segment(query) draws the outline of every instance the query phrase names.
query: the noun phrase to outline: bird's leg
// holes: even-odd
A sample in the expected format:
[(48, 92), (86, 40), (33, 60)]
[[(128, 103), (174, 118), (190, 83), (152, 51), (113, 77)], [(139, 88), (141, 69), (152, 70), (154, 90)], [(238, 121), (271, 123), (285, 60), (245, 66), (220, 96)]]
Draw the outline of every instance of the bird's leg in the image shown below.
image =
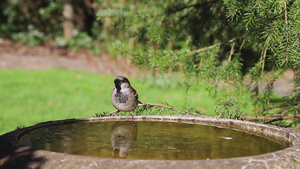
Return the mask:
[(137, 114), (133, 113), (131, 115), (133, 120), (134, 115), (135, 117), (136, 115)]
[(133, 120), (133, 117), (137, 115), (135, 112), (135, 110), (134, 109), (131, 115)]

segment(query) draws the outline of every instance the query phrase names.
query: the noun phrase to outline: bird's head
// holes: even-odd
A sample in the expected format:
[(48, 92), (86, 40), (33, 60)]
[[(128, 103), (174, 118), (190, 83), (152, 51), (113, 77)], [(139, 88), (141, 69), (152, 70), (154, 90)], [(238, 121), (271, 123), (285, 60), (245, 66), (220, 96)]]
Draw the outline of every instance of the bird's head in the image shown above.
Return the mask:
[(115, 81), (114, 79), (115, 87), (119, 92), (121, 89), (123, 89), (127, 88), (131, 86), (129, 81), (126, 77), (122, 76), (116, 76)]

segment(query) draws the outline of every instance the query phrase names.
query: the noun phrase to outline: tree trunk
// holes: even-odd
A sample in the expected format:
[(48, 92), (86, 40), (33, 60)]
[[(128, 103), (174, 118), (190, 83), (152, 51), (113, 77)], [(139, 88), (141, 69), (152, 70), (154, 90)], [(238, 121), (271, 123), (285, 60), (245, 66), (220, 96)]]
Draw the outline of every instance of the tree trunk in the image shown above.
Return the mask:
[(66, 41), (68, 41), (73, 38), (73, 31), (74, 27), (73, 20), (73, 7), (71, 1), (72, 0), (63, 0), (63, 14), (64, 22), (63, 20), (64, 33), (64, 37)]

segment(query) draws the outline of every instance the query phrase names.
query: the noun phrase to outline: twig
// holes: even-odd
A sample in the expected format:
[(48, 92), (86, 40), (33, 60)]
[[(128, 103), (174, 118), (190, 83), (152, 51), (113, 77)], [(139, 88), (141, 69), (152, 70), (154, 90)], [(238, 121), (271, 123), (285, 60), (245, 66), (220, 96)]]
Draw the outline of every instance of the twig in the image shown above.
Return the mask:
[(202, 6), (207, 6), (211, 4), (213, 4), (217, 1), (216, 0), (212, 1), (211, 1), (200, 3), (189, 5), (184, 6), (179, 8), (178, 6), (176, 9), (176, 5), (174, 9), (173, 7), (173, 10), (169, 10), (167, 14), (174, 14), (178, 12), (179, 11), (183, 11), (184, 9), (191, 8), (198, 8)]
[(287, 44), (286, 49), (286, 62), (288, 62), (289, 58), (289, 30), (288, 15), (287, 10), (288, 10), (287, 8), (287, 4), (286, 0), (282, 1), (284, 2), (285, 10), (285, 17), (286, 31), (286, 46)]
[(179, 110), (169, 106), (161, 104), (149, 103), (144, 103), (139, 105), (140, 106), (154, 106), (166, 108), (170, 109), (176, 112), (182, 113), (183, 112)]
[(155, 115), (159, 115), (164, 109), (164, 107), (162, 107), (158, 113)]
[[(144, 104), (139, 104), (138, 107), (145, 106), (152, 107), (156, 106), (157, 107), (162, 107), (158, 113), (155, 115), (158, 115), (166, 108), (176, 112), (183, 113), (183, 112), (179, 110), (169, 106), (161, 104), (147, 103), (142, 103)], [(115, 116), (118, 112), (118, 110), (114, 110), (114, 111), (109, 112), (102, 115), (100, 116), (108, 116), (114, 114)]]
[(244, 117), (242, 118), (248, 121), (259, 120), (264, 120), (266, 124), (267, 123), (270, 123), (275, 121), (282, 120), (293, 119), (300, 118), (300, 114), (296, 114), (294, 115), (280, 115), (272, 117), (266, 116), (249, 117)]
[[(175, 56), (184, 55), (188, 56), (198, 53), (208, 50), (209, 50), (222, 45), (223, 44), (225, 43), (219, 43), (206, 47), (191, 51), (185, 52), (187, 51), (178, 53), (164, 54), (155, 53), (151, 54), (151, 53), (144, 54), (142, 55), (149, 56), (154, 56), (152, 55), (161, 56)], [(117, 46), (116, 45), (116, 50), (118, 50), (124, 53), (126, 53), (132, 55), (139, 55), (139, 54), (134, 52), (123, 49)], [(236, 41), (236, 39), (232, 39), (227, 42), (228, 43), (232, 43)]]
[(108, 116), (114, 114), (115, 114), (119, 111), (118, 110), (114, 110), (114, 111), (106, 113), (100, 116)]
[(230, 54), (228, 60), (228, 62), (231, 62), (232, 57), (234, 53), (235, 42), (233, 42), (231, 47)]

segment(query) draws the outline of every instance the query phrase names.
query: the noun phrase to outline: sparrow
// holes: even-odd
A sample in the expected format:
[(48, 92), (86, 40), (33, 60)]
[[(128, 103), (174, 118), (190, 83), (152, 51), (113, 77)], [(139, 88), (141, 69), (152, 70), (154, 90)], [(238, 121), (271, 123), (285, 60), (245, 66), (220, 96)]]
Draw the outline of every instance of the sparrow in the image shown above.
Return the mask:
[(116, 76), (115, 80), (114, 81), (115, 87), (112, 91), (111, 96), (111, 102), (114, 107), (118, 110), (118, 112), (122, 111), (123, 112), (130, 112), (134, 110), (138, 105), (140, 103), (141, 103), (138, 99), (138, 94), (135, 89), (131, 86), (129, 81), (126, 77), (122, 76)]

